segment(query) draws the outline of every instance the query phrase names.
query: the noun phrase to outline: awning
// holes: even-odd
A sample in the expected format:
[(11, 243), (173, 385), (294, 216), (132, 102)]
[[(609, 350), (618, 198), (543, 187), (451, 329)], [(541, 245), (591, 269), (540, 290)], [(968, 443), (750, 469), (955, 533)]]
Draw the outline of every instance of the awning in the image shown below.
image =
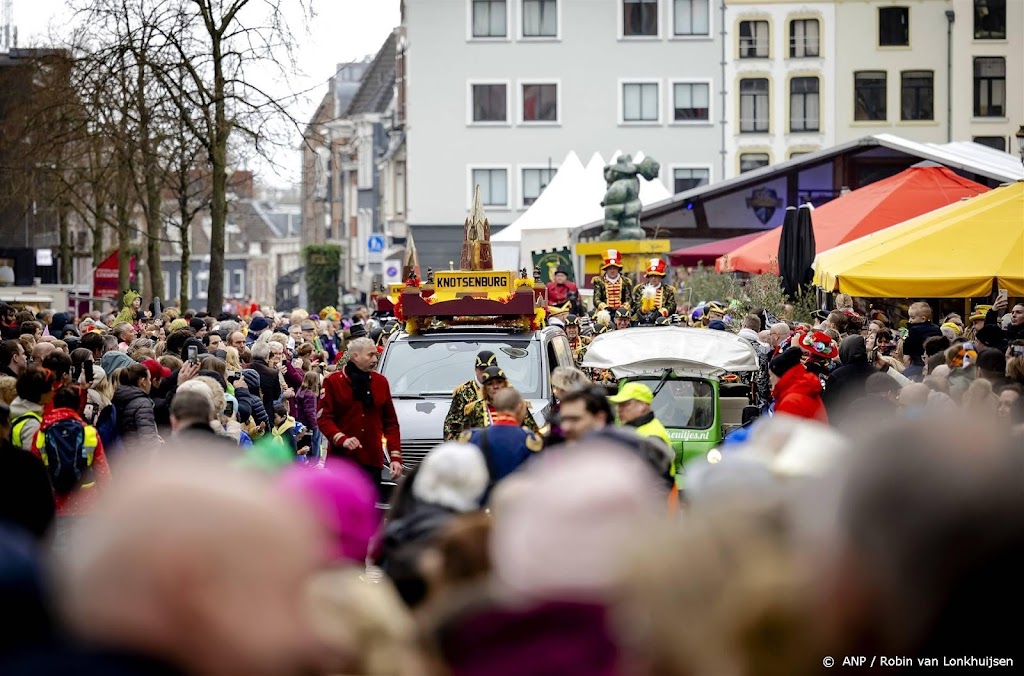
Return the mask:
[[(814, 210), (813, 217), (816, 251), (820, 254), (845, 243), (955, 202), (965, 197), (971, 197), (988, 191), (987, 187), (960, 176), (945, 167), (930, 165), (912, 167), (895, 175), (860, 188), (830, 201)], [(754, 274), (777, 270), (777, 261), (781, 229), (774, 229), (724, 255), (715, 262), (718, 272), (746, 272)]]
[(681, 248), (669, 253), (669, 260), (672, 266), (694, 266), (701, 264), (708, 266), (712, 265), (717, 258), (730, 253), (746, 243), (763, 236), (764, 232), (755, 232), (749, 234), (715, 241), (689, 247)]
[(838, 291), (857, 296), (899, 298), (921, 298), (982, 297), (992, 295), (994, 288), (1006, 288), (1011, 296), (1024, 297), (1024, 182), (1018, 182), (926, 214), (820, 254), (815, 261), (815, 284), (830, 291)]

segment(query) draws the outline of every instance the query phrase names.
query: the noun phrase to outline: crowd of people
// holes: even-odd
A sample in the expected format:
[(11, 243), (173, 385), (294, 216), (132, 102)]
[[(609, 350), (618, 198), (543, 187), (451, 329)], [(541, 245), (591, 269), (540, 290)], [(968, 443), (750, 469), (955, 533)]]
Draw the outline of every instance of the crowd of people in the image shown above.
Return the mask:
[[(445, 441), (412, 467), (403, 463), (401, 430), (387, 379), (376, 370), (380, 352), (396, 324), (362, 310), (344, 320), (336, 310), (232, 316), (166, 310), (156, 318), (133, 302), (117, 317), (0, 310), (0, 595), (13, 630), (0, 639), (0, 674), (376, 674), (787, 675), (814, 674), (849, 655), (905, 656), (890, 672), (915, 674), (919, 657), (966, 669), (1013, 665), (1019, 640), (995, 608), (1020, 600), (1019, 568), (1024, 547), (1024, 397), (1024, 307), (1000, 301), (969, 316), (934, 317), (928, 303), (911, 304), (907, 326), (894, 325), (840, 294), (833, 310), (804, 325), (708, 303), (697, 322), (707, 330), (734, 331), (757, 352), (760, 368), (747, 385), (763, 416), (726, 438), (718, 453), (683, 465), (653, 407), (654, 392), (640, 382), (608, 389), (582, 368), (557, 367), (551, 375), (551, 402), (538, 421), (502, 369), (501, 354), (480, 350), (444, 421)], [(579, 341), (594, 329), (554, 315)], [(399, 484), (389, 500), (382, 476)]]

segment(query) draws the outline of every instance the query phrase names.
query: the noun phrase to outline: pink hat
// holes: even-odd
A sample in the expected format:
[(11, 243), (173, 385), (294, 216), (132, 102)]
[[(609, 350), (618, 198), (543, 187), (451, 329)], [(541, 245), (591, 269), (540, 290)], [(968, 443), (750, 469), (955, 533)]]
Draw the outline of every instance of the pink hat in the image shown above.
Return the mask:
[(288, 493), (306, 501), (313, 509), (315, 514), (332, 535), (333, 545), (329, 554), (333, 560), (348, 560), (361, 564), (365, 562), (371, 541), (380, 526), (380, 514), (376, 507), (377, 491), (366, 474), (349, 461), (332, 457), (322, 469), (299, 465), (294, 465), (286, 470), (280, 478), (282, 488)]

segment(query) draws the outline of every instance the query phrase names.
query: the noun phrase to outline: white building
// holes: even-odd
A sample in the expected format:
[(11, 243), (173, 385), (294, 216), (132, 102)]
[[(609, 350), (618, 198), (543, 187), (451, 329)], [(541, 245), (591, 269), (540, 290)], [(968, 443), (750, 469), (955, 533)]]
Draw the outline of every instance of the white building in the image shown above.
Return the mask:
[(408, 218), (423, 265), (449, 260), (458, 241), (475, 184), (481, 185), (487, 216), (496, 227), (512, 222), (534, 201), (569, 150), (583, 157), (641, 150), (661, 162), (663, 182), (673, 192), (723, 178), (723, 138), (721, 13), (719, 0), (404, 0), (403, 17), (406, 36), (404, 89), (407, 104)]
[(973, 141), (1015, 153), (1014, 133), (1024, 121), (1024, 12), (1024, 0), (726, 0), (726, 86), (729, 91), (728, 133), (726, 143), (729, 176), (868, 135), (886, 133), (921, 142)]
[(726, 86), (730, 92), (726, 146), (728, 158), (726, 178), (833, 145), (836, 139), (834, 126), (836, 26), (835, 2), (770, 2), (748, 0), (726, 3)]

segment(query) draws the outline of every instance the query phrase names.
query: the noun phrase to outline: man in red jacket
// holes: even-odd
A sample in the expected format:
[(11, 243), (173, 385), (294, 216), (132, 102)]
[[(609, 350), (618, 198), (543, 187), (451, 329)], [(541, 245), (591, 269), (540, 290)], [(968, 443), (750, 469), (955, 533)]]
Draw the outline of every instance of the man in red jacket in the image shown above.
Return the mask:
[(324, 380), (319, 399), (317, 416), (319, 430), (329, 441), (328, 454), (347, 458), (362, 467), (379, 487), (384, 457), (382, 438), (386, 440), (392, 475), (397, 478), (402, 474), (403, 466), (402, 462), (399, 425), (387, 378), (373, 371), (379, 359), (375, 344), (369, 338), (361, 337), (349, 342), (347, 353), (348, 360), (343, 369), (332, 374)]

